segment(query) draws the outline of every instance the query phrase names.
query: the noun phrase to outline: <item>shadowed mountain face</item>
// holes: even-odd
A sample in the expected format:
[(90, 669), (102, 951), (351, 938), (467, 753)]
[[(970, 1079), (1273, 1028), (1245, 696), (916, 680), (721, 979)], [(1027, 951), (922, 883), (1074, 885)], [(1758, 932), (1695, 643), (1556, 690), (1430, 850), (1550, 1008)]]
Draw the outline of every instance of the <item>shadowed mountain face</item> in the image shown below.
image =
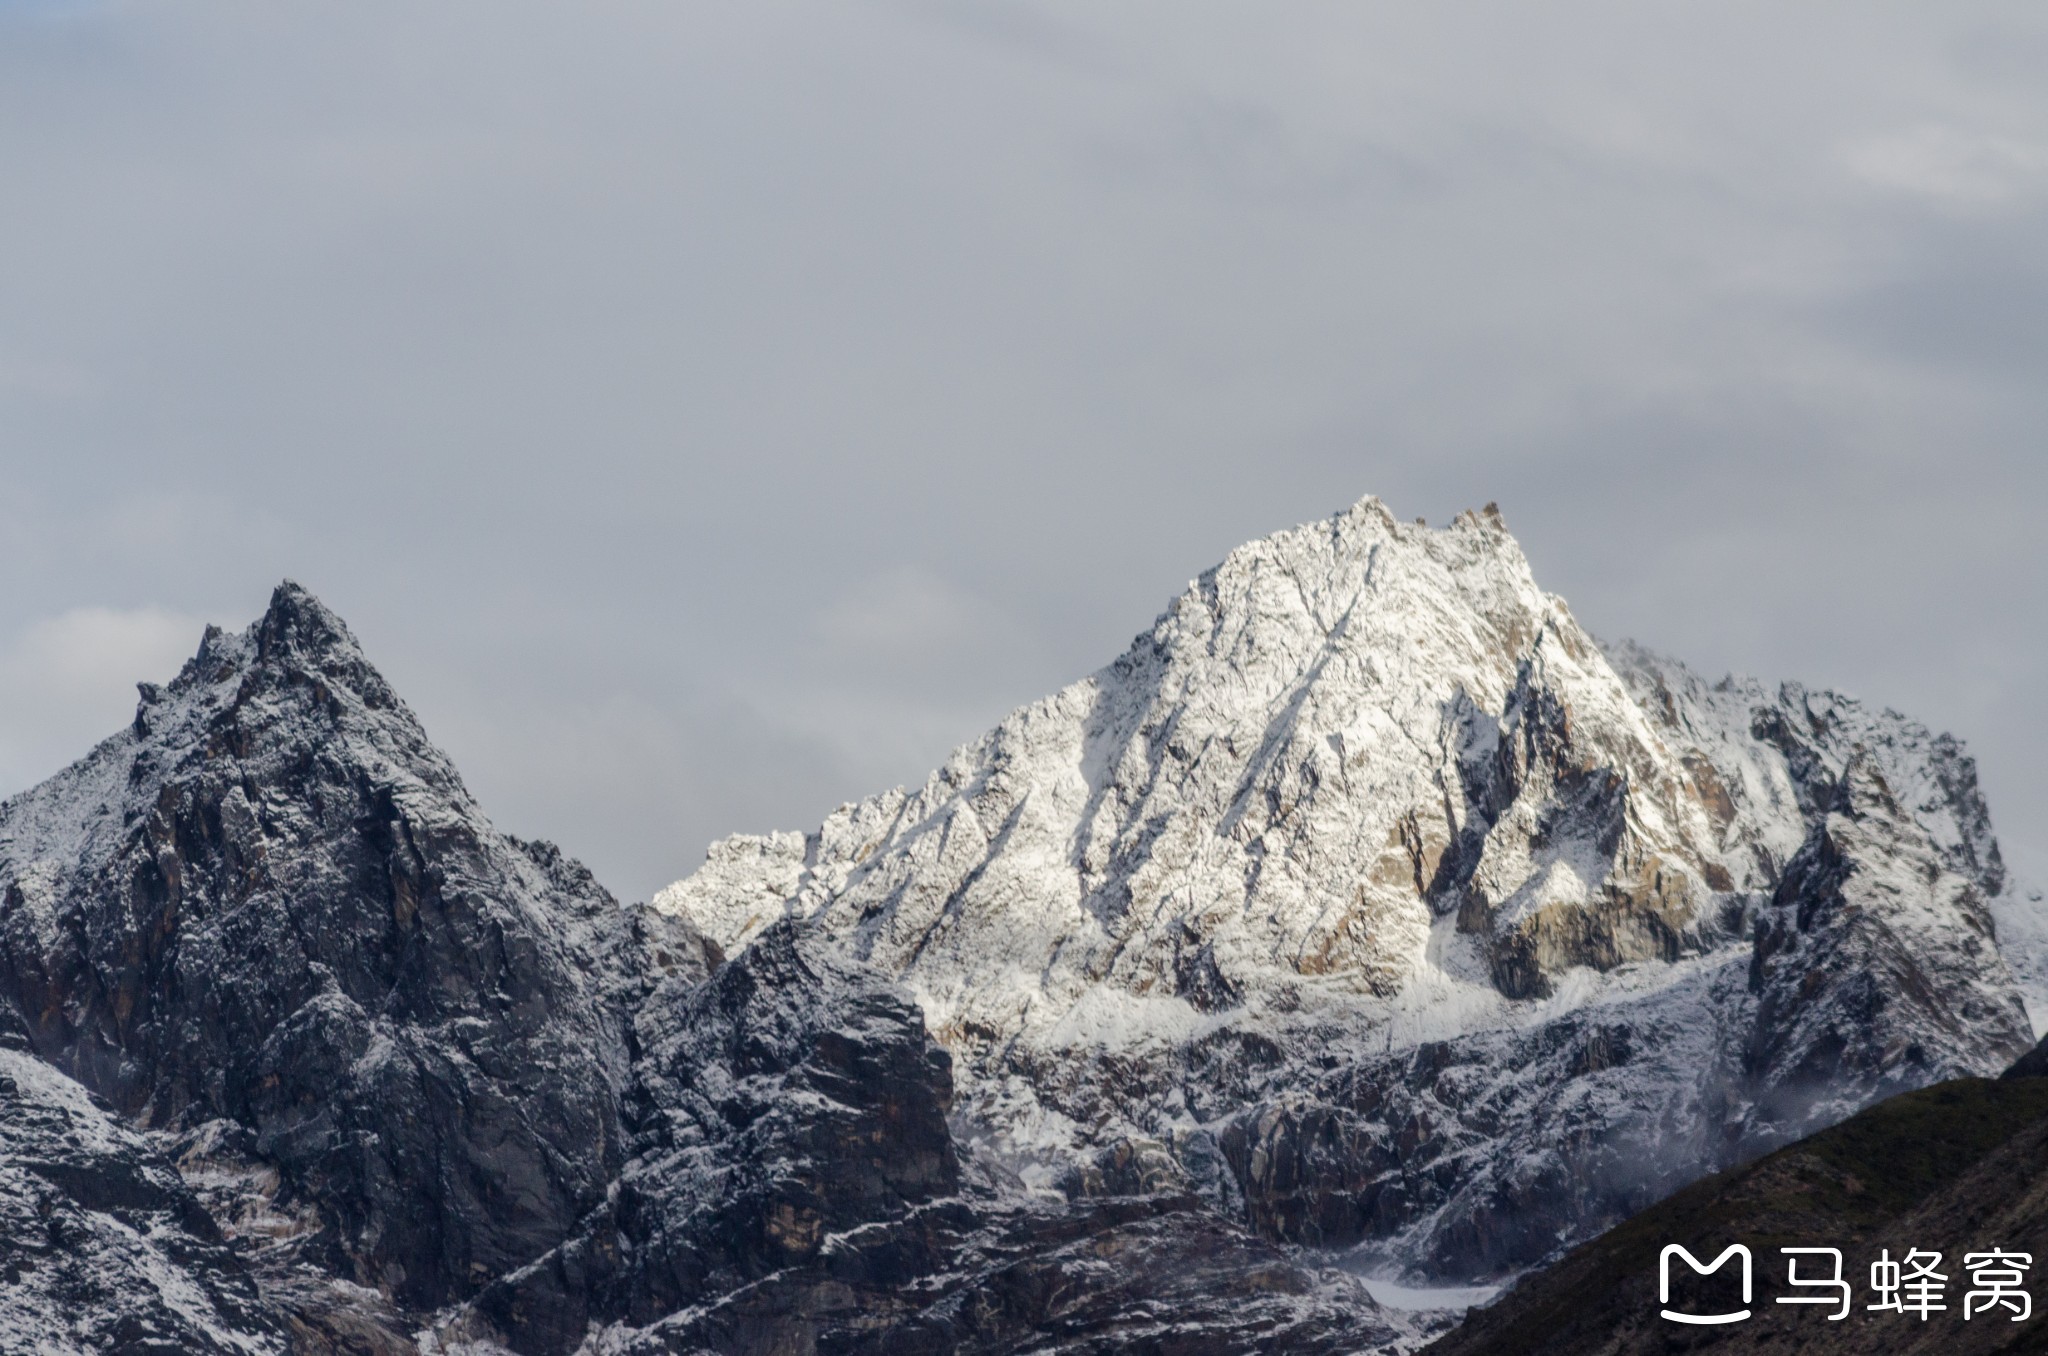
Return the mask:
[(626, 1079), (624, 915), (580, 867), (493, 832), (456, 775), (329, 612), (290, 584), (245, 636), (213, 632), (168, 688), (145, 687), (134, 725), (51, 782), (0, 809), (0, 984), (26, 1025), (33, 1049), (141, 1126), (180, 1134), (220, 1119), (242, 1128), (236, 1142), (277, 1175), (281, 1204), (314, 1206), (318, 1238), (303, 1245), (340, 1274), (420, 1306), (438, 1305), (542, 1251), (599, 1201), (622, 1160), (616, 1102)]
[(481, 1331), (529, 1351), (563, 1350), (605, 1316), (605, 1352), (975, 1353), (1173, 1350), (1199, 1356), (1282, 1349), (1314, 1354), (1376, 1349), (1416, 1332), (1383, 1316), (1355, 1278), (1305, 1264), (1183, 1193), (1133, 1192), (1070, 1200), (1025, 1193), (997, 1167), (956, 1146), (945, 1123), (951, 1061), (926, 1041), (914, 1007), (812, 931), (782, 922), (704, 983), (658, 991), (642, 1011), (640, 1081), (626, 1119), (635, 1151), (609, 1203), (560, 1248), (488, 1288), (447, 1327), (452, 1337)]
[[(2048, 1078), (1953, 1081), (1899, 1096), (1735, 1173), (1698, 1183), (1573, 1252), (1427, 1349), (1431, 1356), (1628, 1356), (1675, 1352), (1758, 1353), (1954, 1353), (1958, 1356), (2048, 1350), (2048, 1315), (2017, 1322), (2008, 1308), (1964, 1316), (1968, 1255), (1997, 1248), (2034, 1258), (2022, 1288), (2039, 1299), (2041, 1262), (2048, 1257)], [(1748, 1246), (1756, 1262), (1751, 1318), (1722, 1326), (1683, 1325), (1662, 1319), (1658, 1277), (1661, 1249), (1674, 1242), (1708, 1262), (1733, 1243)], [(1915, 1250), (1940, 1252), (1944, 1309), (1926, 1317), (1871, 1311), (1870, 1265), (1886, 1252), (1895, 1261)], [(1850, 1312), (1836, 1322), (1837, 1305), (1779, 1305), (1777, 1298), (1817, 1293), (1788, 1285), (1785, 1247), (1838, 1247), (1852, 1291)], [(1687, 1305), (1685, 1286), (1708, 1290), (1678, 1264), (1679, 1309), (1690, 1312), (1733, 1312), (1741, 1302), (1731, 1286), (1712, 1296), (1719, 1304)], [(1833, 1273), (1831, 1261), (1803, 1261), (1802, 1279)]]
[(112, 1351), (210, 1356), (273, 1356), (286, 1350), (286, 1321), (260, 1297), (254, 1277), (168, 1161), (143, 1136), (121, 1125), (80, 1086), (20, 1050), (11, 1032), (0, 1036), (0, 1350), (54, 1356)]

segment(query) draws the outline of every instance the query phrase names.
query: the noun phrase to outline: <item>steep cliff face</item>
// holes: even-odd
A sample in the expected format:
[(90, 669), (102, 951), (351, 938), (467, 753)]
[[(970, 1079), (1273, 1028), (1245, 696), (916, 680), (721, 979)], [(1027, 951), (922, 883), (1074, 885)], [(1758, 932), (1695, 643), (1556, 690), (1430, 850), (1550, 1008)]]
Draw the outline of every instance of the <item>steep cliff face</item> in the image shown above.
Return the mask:
[(634, 1087), (622, 1111), (631, 1156), (606, 1199), (559, 1248), (494, 1284), (472, 1307), (492, 1331), (521, 1351), (564, 1351), (597, 1319), (636, 1329), (778, 1274), (810, 1269), (834, 1239), (867, 1226), (879, 1228), (959, 1186), (959, 1163), (946, 1121), (951, 1061), (927, 1040), (916, 1008), (873, 973), (785, 922), (707, 980), (687, 974), (666, 977), (638, 1010)]
[(1773, 690), (1754, 680), (1730, 676), (1710, 685), (1679, 663), (1625, 642), (1607, 648), (1610, 660), (1662, 740), (1689, 766), (1710, 770), (1725, 835), (1755, 862), (1760, 877), (1774, 880), (1785, 859), (1803, 841), (1802, 830), (1831, 808), (1846, 772), (1860, 757), (1882, 778), (1898, 807), (1934, 843), (1947, 869), (1976, 883), (1986, 897), (2004, 897), (2009, 885), (1974, 764), (1958, 741), (1892, 711), (1874, 711), (1853, 697), (1787, 682)]
[[(1465, 515), (1443, 531), (1400, 523), (1370, 499), (1330, 519), (1247, 545), (1193, 584), (1121, 659), (966, 745), (923, 786), (845, 806), (813, 833), (729, 839), (653, 903), (734, 949), (783, 916), (810, 919), (914, 991), (933, 1032), (956, 1056), (962, 1110), (1047, 1184), (1089, 1175), (1097, 1158), (1152, 1146), (1180, 1179), (1274, 1238), (1364, 1247), (1381, 1262), (1437, 1274), (1498, 1274), (1615, 1219), (1707, 1168), (1838, 1116), (1897, 1086), (2002, 1067), (2032, 1036), (1988, 920), (2006, 886), (1972, 767), (1953, 741), (1833, 695), (1701, 682), (1678, 665), (1625, 646), (1606, 651), (1542, 590), (1496, 514)], [(1841, 805), (1859, 757), (1887, 800)], [(1849, 973), (1884, 958), (1883, 1000)]]
[(1067, 1202), (978, 1190), (838, 1241), (817, 1266), (774, 1273), (713, 1303), (679, 1311), (643, 1328), (611, 1327), (596, 1334), (584, 1350), (604, 1356), (716, 1352), (841, 1353), (845, 1356), (1007, 1356), (1012, 1353), (1089, 1356), (1112, 1352), (1172, 1352), (1179, 1356), (1241, 1356), (1272, 1352), (1333, 1356), (1406, 1352), (1446, 1325), (1441, 1316), (1429, 1327), (1380, 1309), (1357, 1278), (1250, 1235), (1185, 1194)]
[(1997, 963), (1992, 918), (1978, 883), (1949, 869), (1931, 837), (1905, 814), (1872, 759), (1859, 755), (1845, 768), (1806, 843), (1787, 865), (1769, 905), (1758, 918), (1750, 982), (1758, 1012), (1744, 1060), (1759, 1102), (1756, 1115), (1802, 1127), (1816, 1112), (1832, 1121), (1881, 1096), (1933, 1081), (1983, 1051), (2002, 1049), (2011, 1041), (2013, 993)]
[(347, 1276), (423, 1307), (441, 1303), (545, 1251), (597, 1202), (623, 1160), (616, 1107), (627, 1069), (623, 983), (632, 930), (601, 887), (550, 849), (499, 836), (336, 617), (295, 586), (282, 586), (262, 620), (240, 637), (214, 631), (168, 688), (145, 685), (134, 725), (51, 782), (0, 807), (0, 992), (20, 1015), (34, 1049), (142, 1126), (175, 1133), (219, 1120), (244, 1129), (247, 1150), (276, 1173), (279, 1209), (309, 1208), (319, 1227), (298, 1245)]

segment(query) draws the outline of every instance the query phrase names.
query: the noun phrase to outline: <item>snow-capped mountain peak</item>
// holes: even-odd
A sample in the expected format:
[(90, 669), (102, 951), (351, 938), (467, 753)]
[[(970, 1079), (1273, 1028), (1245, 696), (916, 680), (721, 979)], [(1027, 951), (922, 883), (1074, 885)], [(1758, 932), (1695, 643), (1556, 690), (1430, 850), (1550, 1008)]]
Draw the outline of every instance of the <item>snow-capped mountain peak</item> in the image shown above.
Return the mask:
[[(784, 915), (812, 920), (916, 993), (932, 1032), (960, 1058), (963, 1104), (1016, 1148), (1062, 1161), (1135, 1137), (1183, 1144), (1178, 1161), (1222, 1196), (1261, 1189), (1204, 1158), (1260, 1098), (1437, 1041), (1493, 1041), (1643, 1004), (1694, 1009), (1706, 1046), (1616, 1092), (1607, 1128), (1660, 1103), (1766, 1075), (1740, 1068), (1755, 1015), (1746, 983), (1756, 919), (1828, 809), (1853, 743), (1911, 794), (1910, 831), (1937, 845), (1939, 860), (1995, 892), (1995, 853), (1967, 759), (1909, 722), (1830, 695), (1709, 684), (1632, 646), (1606, 651), (1535, 578), (1492, 506), (1438, 529), (1403, 522), (1371, 497), (1340, 513), (1241, 547), (1188, 587), (1119, 659), (966, 744), (923, 784), (842, 807), (813, 833), (734, 838), (714, 845), (702, 870), (657, 895), (654, 909), (686, 917), (730, 950)], [(1348, 1219), (1316, 1228), (1325, 1240), (1467, 1227), (1434, 1189), (1391, 1205), (1397, 1166), (1475, 1150), (1462, 1134), (1441, 1135), (1352, 1186)], [(2029, 1043), (2009, 973), (1994, 949), (1961, 964), (1998, 1001), (1924, 1051), (1928, 1075), (1999, 1067)], [(1487, 1110), (1495, 1144), (1556, 1110), (1530, 1097), (1518, 1111)], [(1517, 1252), (1491, 1246), (1444, 1252), (1460, 1265)], [(1842, 1094), (1857, 1101), (1900, 1072), (1885, 1067)], [(1445, 1103), (1438, 1127), (1473, 1121), (1477, 1110)], [(1654, 1042), (1637, 1040), (1637, 1060), (1654, 1064)]]

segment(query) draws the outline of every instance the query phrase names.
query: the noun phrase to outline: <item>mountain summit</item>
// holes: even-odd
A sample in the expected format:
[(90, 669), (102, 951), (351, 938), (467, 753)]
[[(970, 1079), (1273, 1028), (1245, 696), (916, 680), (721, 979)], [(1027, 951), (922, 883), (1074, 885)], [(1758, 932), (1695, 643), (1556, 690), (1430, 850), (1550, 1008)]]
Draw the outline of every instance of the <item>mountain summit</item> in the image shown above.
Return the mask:
[(0, 806), (0, 993), (21, 1016), (30, 1048), (144, 1128), (192, 1138), (182, 1152), (212, 1162), (215, 1177), (273, 1181), (267, 1205), (305, 1252), (357, 1282), (424, 1308), (445, 1303), (545, 1247), (600, 1201), (623, 1156), (615, 1101), (629, 1063), (618, 996), (624, 915), (590, 876), (547, 847), (500, 836), (336, 615), (288, 581), (256, 624), (238, 636), (209, 627), (196, 654), (167, 686), (144, 684), (133, 725), (45, 784)]
[(808, 920), (910, 987), (959, 1068), (963, 1107), (1048, 1184), (1139, 1150), (1273, 1236), (1322, 1245), (1362, 1244), (1383, 1263), (1434, 1275), (1489, 1276), (1524, 1265), (1711, 1167), (1844, 1115), (1885, 1092), (2005, 1066), (2033, 1036), (1991, 917), (2006, 885), (1972, 766), (1953, 741), (1839, 695), (1726, 680), (1714, 686), (1636, 647), (1603, 648), (1538, 584), (1496, 510), (1463, 514), (1440, 531), (1402, 522), (1371, 498), (1331, 518), (1246, 545), (1192, 584), (1120, 659), (965, 745), (921, 787), (844, 806), (814, 832), (727, 839), (652, 907), (688, 919), (729, 951), (783, 916)]

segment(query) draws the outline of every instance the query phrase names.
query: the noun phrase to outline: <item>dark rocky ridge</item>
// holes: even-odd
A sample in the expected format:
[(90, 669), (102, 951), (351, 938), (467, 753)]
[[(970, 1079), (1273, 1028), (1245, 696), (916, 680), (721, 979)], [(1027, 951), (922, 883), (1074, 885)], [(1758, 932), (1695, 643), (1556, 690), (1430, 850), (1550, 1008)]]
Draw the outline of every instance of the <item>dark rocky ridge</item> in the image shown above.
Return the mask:
[(638, 1013), (636, 1078), (623, 1113), (633, 1155), (606, 1200), (561, 1247), (490, 1286), (473, 1308), (520, 1350), (558, 1350), (573, 1345), (594, 1318), (645, 1326), (689, 1305), (815, 1261), (831, 1236), (891, 1218), (959, 1187), (959, 1164), (944, 1115), (951, 1092), (949, 1061), (926, 1040), (916, 1007), (845, 958), (786, 926), (701, 983), (686, 975), (664, 978)]
[(1380, 1312), (1353, 1276), (1316, 1267), (1220, 1218), (1196, 1197), (1175, 1195), (1027, 1202), (1013, 1192), (970, 1190), (839, 1242), (812, 1267), (773, 1274), (710, 1305), (684, 1311), (640, 1330), (610, 1332), (601, 1350), (619, 1356), (712, 1352), (833, 1353), (837, 1356), (985, 1356), (1029, 1352), (1037, 1356), (1098, 1356), (1113, 1352), (1206, 1356), (1277, 1352), (1321, 1356), (1406, 1350), (1424, 1328)]
[(1321, 1272), (1223, 1218), (1189, 1193), (1138, 1191), (1061, 1201), (1025, 1194), (999, 1170), (959, 1151), (945, 1122), (950, 1062), (926, 1037), (916, 1007), (813, 931), (780, 923), (703, 984), (659, 991), (642, 1010), (638, 1090), (627, 1118), (636, 1152), (609, 1200), (565, 1246), (489, 1288), (445, 1327), (450, 1338), (486, 1333), (522, 1352), (565, 1351), (591, 1322), (606, 1323), (605, 1352), (927, 1353), (1169, 1350), (1199, 1356), (1277, 1349), (1334, 1353), (1378, 1346), (1399, 1334), (1353, 1277)]
[(627, 1079), (625, 916), (594, 881), (546, 849), (493, 832), (446, 760), (364, 657), (340, 621), (298, 587), (284, 584), (259, 624), (240, 637), (214, 630), (168, 688), (145, 687), (133, 727), (39, 790), (0, 807), (0, 991), (19, 1014), (35, 1051), (143, 1126), (177, 1133), (219, 1119), (247, 1128), (256, 1155), (279, 1171), (281, 1204), (313, 1204), (322, 1229), (300, 1245), (328, 1267), (422, 1309), (449, 1302), (550, 1247), (599, 1201), (623, 1160), (616, 1106)]
[(1758, 1012), (1744, 1055), (1755, 1122), (1806, 1128), (1815, 1101), (1873, 1100), (1936, 1080), (1942, 1073), (1926, 1033), (1941, 1032), (1960, 1045), (1977, 1039), (2010, 1057), (2027, 1045), (2024, 1015), (2013, 1010), (2012, 997), (1966, 977), (1982, 974), (1996, 953), (1993, 923), (1978, 880), (1949, 870), (1925, 835), (1916, 831), (1874, 760), (1861, 754), (1850, 759), (1801, 850), (1787, 863), (1776, 891), (1755, 924), (1749, 984)]

